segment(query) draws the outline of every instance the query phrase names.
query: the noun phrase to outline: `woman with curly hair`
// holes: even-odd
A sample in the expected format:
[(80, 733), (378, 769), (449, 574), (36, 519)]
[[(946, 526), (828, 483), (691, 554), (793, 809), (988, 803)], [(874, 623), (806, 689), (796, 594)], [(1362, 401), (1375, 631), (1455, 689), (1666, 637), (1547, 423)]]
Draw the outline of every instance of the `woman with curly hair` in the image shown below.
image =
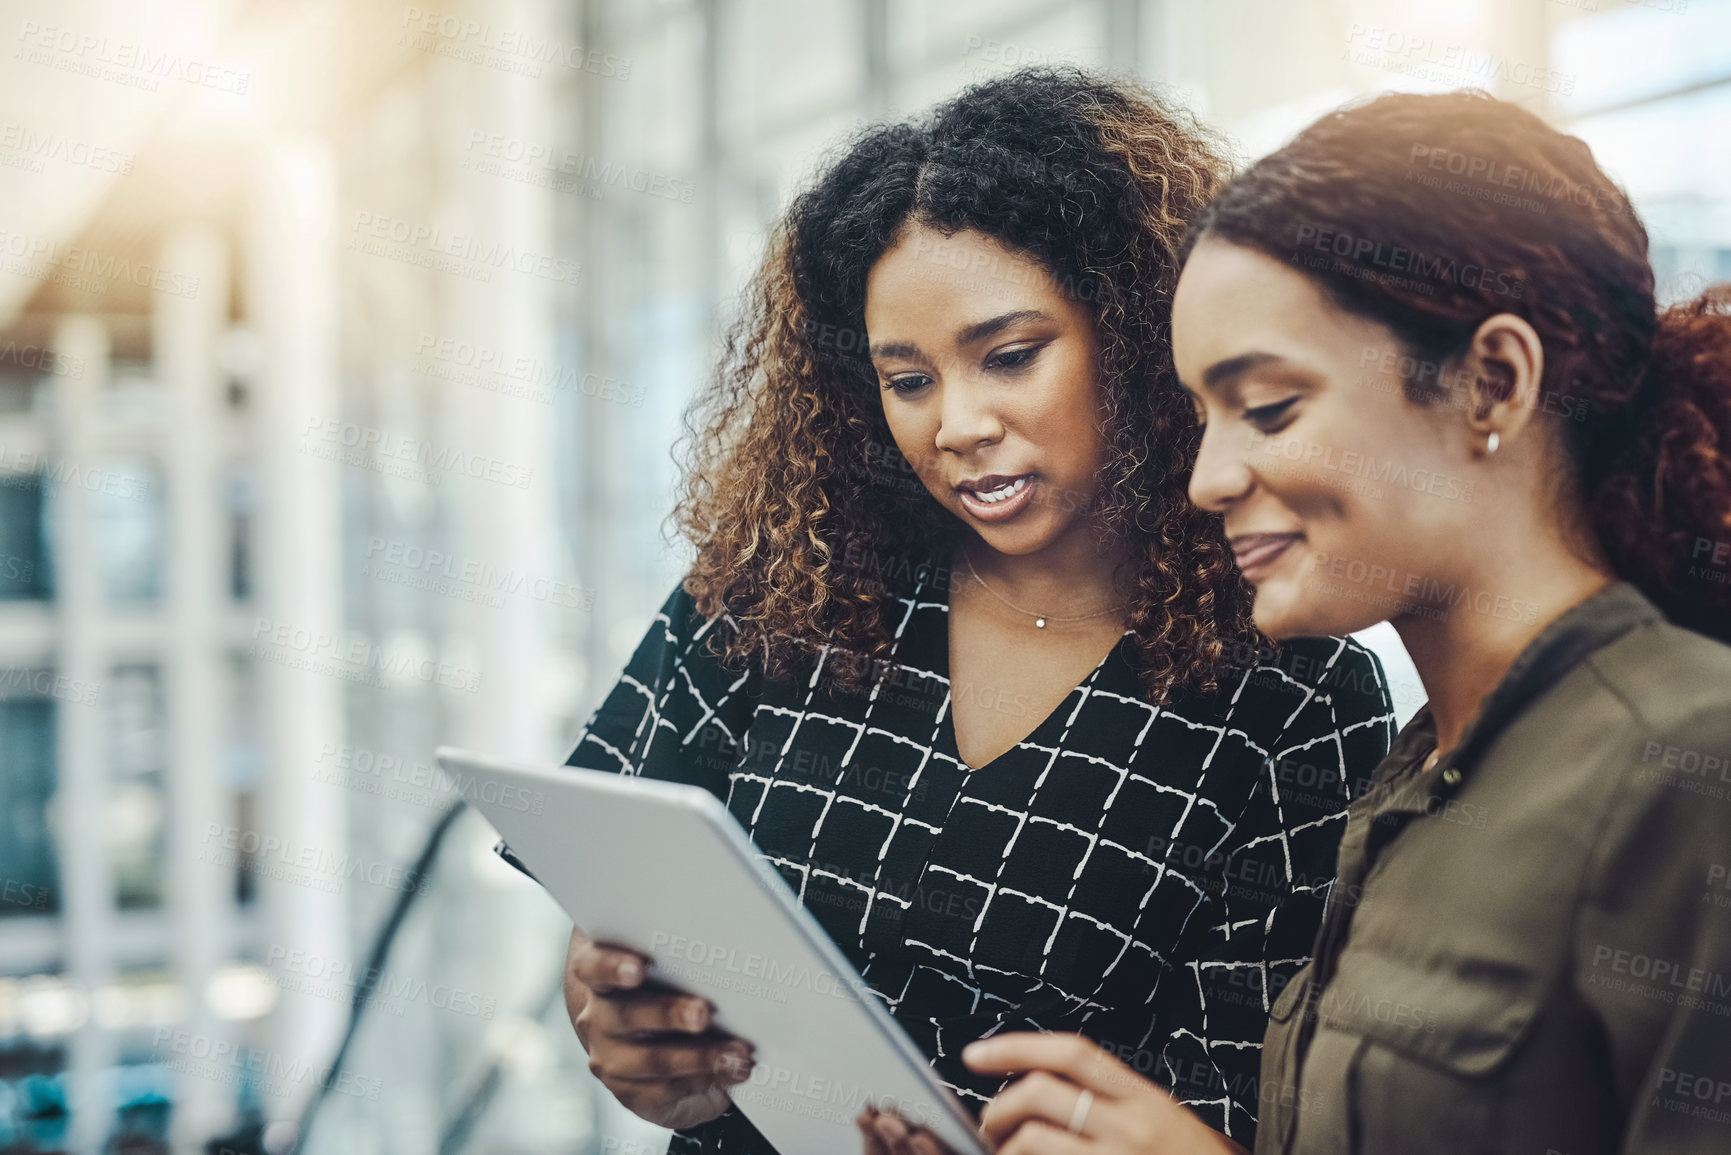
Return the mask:
[[(1386, 751), (1394, 721), (1379, 662), (1363, 645), (1337, 637), (1273, 647), (1257, 631), (1217, 515), (1190, 507), (1183, 488), (1197, 443), (1190, 407), (1173, 380), (1167, 334), (1178, 242), (1223, 175), (1207, 136), (1146, 92), (1072, 71), (1029, 71), (971, 88), (920, 121), (868, 129), (785, 212), (716, 378), (689, 418), (696, 442), (677, 519), (697, 558), (577, 742), (569, 763), (702, 785), (724, 802), (964, 1102), (977, 1110), (1005, 1081), (969, 1073), (956, 1058), (963, 1044), (1010, 1028), (1082, 1032), (1157, 1079), (1219, 1127), (1247, 1138), (1255, 1124), (1255, 1058), (1271, 993), (1307, 959), (1350, 793)], [(678, 1130), (674, 1151), (768, 1152), (768, 1144), (731, 1102), (755, 1097), (749, 1042), (712, 1032), (705, 1000), (662, 993), (642, 956), (596, 944), (574, 929), (567, 967), (567, 1006), (595, 1073), (632, 1112)]]
[[(1195, 225), (1173, 311), (1175, 365), (1207, 425), (1189, 492), (1200, 507), (1221, 515), (1255, 591), (1254, 622), (1275, 638), (1357, 631), (1385, 618), (1399, 631), (1429, 694), (1350, 813), (1314, 961), (1279, 995), (1261, 1051), (1263, 1113), (1254, 1150), (1269, 1155), (1498, 1152), (1673, 1155), (1731, 1150), (1731, 593), (1731, 287), (1658, 312), (1645, 228), (1585, 145), (1514, 105), (1470, 93), (1384, 96), (1327, 116), (1234, 180)], [(984, 1111), (984, 1131), (1000, 1152), (1199, 1153), (1234, 1149), (1175, 1100), (1095, 1045), (1022, 1033), (969, 1047), (965, 1060), (980, 1074), (1027, 1073)], [(1380, 498), (1330, 485), (1338, 476), (1400, 475)], [(931, 1150), (931, 1138), (896, 1131), (886, 1145)]]

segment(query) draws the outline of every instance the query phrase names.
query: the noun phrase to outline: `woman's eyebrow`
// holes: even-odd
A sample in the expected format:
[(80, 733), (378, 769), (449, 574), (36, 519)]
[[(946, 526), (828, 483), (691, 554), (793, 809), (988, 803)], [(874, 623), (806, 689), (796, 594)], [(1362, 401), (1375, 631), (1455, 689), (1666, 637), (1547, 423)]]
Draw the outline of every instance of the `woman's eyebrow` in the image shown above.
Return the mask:
[[(965, 346), (992, 336), (1015, 324), (1027, 321), (1052, 321), (1051, 315), (1037, 309), (1022, 309), (1008, 312), (968, 325), (957, 331), (956, 344)], [(914, 343), (895, 341), (870, 345), (870, 357), (875, 358), (892, 358), (921, 359), (923, 355)]]
[(1037, 309), (1024, 309), (1007, 312), (967, 326), (957, 332), (957, 344), (965, 346), (996, 334), (1012, 325), (1025, 321), (1042, 320), (1049, 321), (1053, 319), (1046, 313)]
[(908, 342), (892, 342), (870, 345), (869, 354), (872, 359), (889, 358), (916, 359), (922, 359), (922, 355), (916, 345)]
[(1202, 376), (1203, 387), (1217, 391), (1222, 384), (1238, 377), (1251, 370), (1270, 363), (1284, 360), (1273, 353), (1254, 351), (1216, 362), (1205, 370)]

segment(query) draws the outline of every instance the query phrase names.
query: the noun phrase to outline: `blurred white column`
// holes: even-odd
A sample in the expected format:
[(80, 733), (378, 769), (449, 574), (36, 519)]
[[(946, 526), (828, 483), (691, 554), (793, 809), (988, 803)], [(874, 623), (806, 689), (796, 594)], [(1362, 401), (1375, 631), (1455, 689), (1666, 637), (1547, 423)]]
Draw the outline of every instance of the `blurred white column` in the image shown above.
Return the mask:
[[(300, 450), (306, 446), (329, 446), (306, 431), (341, 417), (339, 389), (336, 188), (333, 157), (322, 140), (304, 138), (263, 146), (255, 170), (248, 243), (247, 302), (260, 353), (254, 431), (260, 480), (255, 627), (248, 634), (278, 627), (340, 637), (343, 623), (338, 569), (341, 549), (339, 465)], [(311, 779), (321, 743), (341, 740), (344, 681), (325, 673), (259, 659), (255, 664), (264, 759), (259, 834), (282, 841), (289, 859), (266, 858), (264, 868), (287, 865), (305, 851), (326, 862), (347, 855), (346, 813), (341, 796)], [(336, 893), (264, 874), (258, 879), (266, 949), (275, 944), (327, 960), (348, 960), (347, 903), (341, 886)], [(290, 1014), (280, 1008), (272, 1018), (269, 1046), (273, 1062), (308, 1063), (316, 1071), (332, 1057), (347, 1015), (345, 1003), (297, 999)], [(273, 1119), (297, 1115), (314, 1086), (311, 1079), (289, 1088), (266, 1108)], [(277, 646), (270, 653), (339, 665), (330, 649), (309, 651)], [(290, 869), (290, 878), (329, 877), (317, 870)]]
[[(534, 597), (557, 573), (553, 456), (554, 408), (456, 383), (443, 384), (440, 439), (468, 454), (491, 457), (531, 472), (527, 487), (453, 476), (446, 484), (455, 531), (466, 555), (500, 570), (518, 570), (529, 579), (519, 591), (506, 593), (503, 607), (453, 601), (452, 620), (463, 651), (475, 654), (481, 673), (480, 692), (456, 712), (456, 741), (504, 756), (542, 759), (559, 756), (548, 677), (552, 615), (583, 612)], [(554, 363), (555, 282), (505, 265), (494, 270), (490, 283), (450, 277), (444, 329), (544, 365)], [(476, 238), (515, 253), (576, 261), (578, 254), (557, 252), (550, 191), (531, 183), (460, 171), (449, 174)], [(558, 138), (550, 110), (557, 91), (546, 79), (463, 66), (462, 73), (478, 111), (477, 128), (545, 145)], [(490, 12), (497, 24), (538, 38), (558, 34), (545, 4), (508, 0)], [(599, 403), (579, 396), (580, 409)]]
[[(217, 444), (223, 412), (223, 381), (215, 361), (215, 347), (228, 322), (227, 245), (215, 227), (195, 226), (174, 231), (163, 244), (159, 265), (197, 277), (196, 296), (160, 295), (153, 318), (155, 373), (165, 392), (173, 449), (164, 462), (167, 489), (169, 557), (165, 667), (169, 744), (169, 830), (166, 865), (174, 970), (188, 991), (186, 1028), (196, 1037), (215, 1038), (222, 1028), (205, 1000), (213, 973), (229, 958), (234, 873), (209, 863), (207, 831), (234, 821), (222, 762), (225, 702), (223, 640), (228, 599)], [(230, 1128), (234, 1091), (209, 1078), (182, 1073), (175, 1082), (172, 1140), (175, 1152), (202, 1155), (202, 1142)]]
[(67, 1064), (72, 1112), (71, 1148), (82, 1155), (100, 1151), (114, 1124), (114, 1105), (104, 1073), (115, 1060), (112, 1038), (88, 1017), (89, 997), (112, 977), (113, 882), (107, 854), (105, 810), (107, 779), (105, 744), (109, 692), (107, 660), (102, 648), (105, 608), (98, 565), (94, 498), (82, 480), (98, 476), (102, 411), (109, 373), (110, 339), (100, 319), (70, 315), (60, 322), (53, 341), (57, 355), (83, 360), (85, 374), (55, 376), (57, 453), (63, 480), (54, 487), (53, 541), (59, 638), (58, 672), (69, 684), (99, 687), (94, 705), (61, 699), (57, 704), (58, 780), (53, 808), (60, 872), (66, 975), (83, 999), (82, 1024), (71, 1036)]
[[(451, 475), (440, 496), (456, 554), (512, 578), (498, 606), (446, 598), (444, 653), (481, 671), (478, 693), (441, 691), (452, 742), (510, 757), (558, 761), (565, 755), (555, 723), (566, 681), (552, 675), (557, 618), (585, 611), (555, 603), (550, 583), (573, 577), (561, 568), (556, 515), (554, 459), (559, 414), (573, 399), (560, 395), (556, 407), (444, 379), (437, 383), (436, 442), (508, 465), (507, 476), (530, 475), (525, 487)], [(460, 156), (447, 154), (441, 173), (448, 197), (439, 222), (523, 259), (495, 266), (489, 281), (445, 275), (439, 296), (441, 334), (502, 350), (508, 360), (555, 365), (555, 312), (565, 287), (542, 275), (556, 257), (575, 263), (579, 253), (558, 251), (552, 192), (536, 184), (463, 169)], [(569, 927), (541, 896), (520, 888), (505, 895), (475, 878), (468, 839), (481, 836), (480, 823), (463, 823), (440, 861), (442, 898), (456, 906), (432, 931), (431, 952), (449, 957), (459, 968), (452, 982), (498, 992), (500, 1019), (527, 1012), (559, 968), (559, 946)], [(519, 75), (454, 61), (441, 68), (438, 80), (462, 131), (500, 134), (549, 147), (563, 140), (552, 110), (562, 87), (575, 78)], [(490, 22), (533, 39), (570, 40), (549, 4), (503, 0), (487, 10)], [(488, 1128), (501, 1147), (529, 1149), (533, 1128), (506, 1117), (493, 1117)], [(467, 138), (452, 130), (449, 148)], [(494, 1030), (487, 1041), (496, 1045), (505, 1036)]]

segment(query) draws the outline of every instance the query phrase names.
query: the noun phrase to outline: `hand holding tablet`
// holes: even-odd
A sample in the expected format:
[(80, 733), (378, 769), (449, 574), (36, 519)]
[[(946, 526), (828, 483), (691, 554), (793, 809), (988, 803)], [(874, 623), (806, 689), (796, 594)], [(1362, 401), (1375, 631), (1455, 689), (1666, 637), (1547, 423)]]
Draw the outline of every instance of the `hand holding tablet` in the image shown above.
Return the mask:
[(730, 1105), (727, 1088), (745, 1082), (750, 1074), (752, 1047), (712, 1027), (713, 1006), (706, 1000), (649, 980), (646, 957), (633, 951), (596, 943), (574, 928), (565, 970), (565, 998), (574, 1029), (590, 1058), (590, 1069), (629, 1110), (646, 1120), (668, 1128), (690, 1127), (721, 1115)]
[[(856, 1118), (870, 1107), (895, 1114), (962, 1155), (986, 1155), (974, 1122), (842, 953), (714, 795), (696, 787), (577, 768), (522, 765), (442, 747), (435, 760), (508, 844), (507, 859), (521, 864), (571, 916), (577, 928), (566, 965), (567, 1006), (598, 1075), (633, 1113), (670, 1127), (696, 1126), (735, 1105), (782, 1155), (835, 1155), (863, 1148)], [(741, 1046), (749, 1056), (740, 1079)]]

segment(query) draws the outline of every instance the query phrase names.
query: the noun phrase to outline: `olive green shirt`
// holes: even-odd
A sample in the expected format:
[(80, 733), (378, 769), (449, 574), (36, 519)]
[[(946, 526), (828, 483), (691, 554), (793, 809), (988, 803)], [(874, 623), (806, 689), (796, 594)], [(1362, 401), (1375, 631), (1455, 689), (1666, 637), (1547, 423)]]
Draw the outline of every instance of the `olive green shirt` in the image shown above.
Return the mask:
[(1313, 961), (1278, 995), (1264, 1044), (1257, 1155), (1709, 1153), (1731, 1153), (1731, 646), (1673, 625), (1631, 583), (1616, 582), (1560, 616), (1523, 650), (1454, 747), (1424, 771), (1437, 737), (1428, 705), (1412, 718), (1352, 805)]

